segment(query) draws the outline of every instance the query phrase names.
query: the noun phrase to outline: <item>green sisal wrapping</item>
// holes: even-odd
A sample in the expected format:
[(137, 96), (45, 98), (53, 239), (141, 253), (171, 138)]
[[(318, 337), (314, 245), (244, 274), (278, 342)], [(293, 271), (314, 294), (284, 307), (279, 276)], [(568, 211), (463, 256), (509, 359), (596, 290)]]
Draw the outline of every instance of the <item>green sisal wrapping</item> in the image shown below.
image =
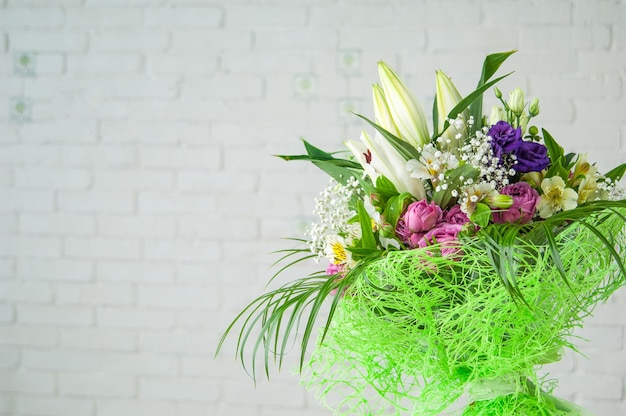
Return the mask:
[[(303, 379), (338, 415), (438, 415), (468, 391), (471, 401), (464, 411), (463, 416), (534, 415), (586, 415), (585, 411), (574, 405), (550, 396), (555, 384), (538, 378), (536, 371), (540, 365), (559, 360), (563, 348), (575, 348), (570, 339), (573, 331), (593, 309), (624, 283), (624, 275), (599, 237), (582, 224), (574, 222), (554, 235), (560, 256), (555, 258), (546, 242), (531, 243), (522, 237), (501, 248), (497, 257), (505, 265), (499, 273), (487, 253), (484, 238), (464, 238), (459, 255), (445, 257), (439, 256), (436, 248), (389, 252), (386, 256), (369, 264), (345, 293), (325, 337), (315, 350)], [(626, 245), (623, 219), (619, 213), (608, 210), (585, 220), (610, 240), (618, 256), (624, 257)], [(524, 301), (514, 299), (505, 289), (503, 281), (516, 280)], [(556, 265), (560, 261), (567, 278), (563, 277)]]

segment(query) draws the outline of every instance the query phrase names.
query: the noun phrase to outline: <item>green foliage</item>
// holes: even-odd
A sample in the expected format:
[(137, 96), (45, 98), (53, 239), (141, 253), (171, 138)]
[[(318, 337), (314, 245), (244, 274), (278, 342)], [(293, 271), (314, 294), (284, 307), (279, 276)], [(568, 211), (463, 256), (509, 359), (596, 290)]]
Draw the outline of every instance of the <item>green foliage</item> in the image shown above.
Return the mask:
[(358, 176), (353, 171), (362, 171), (361, 165), (353, 161), (334, 157), (333, 154), (326, 152), (314, 146), (305, 140), (302, 140), (307, 151), (307, 155), (274, 155), (286, 161), (297, 160), (309, 161), (322, 170), (339, 183), (344, 184), (352, 177)]

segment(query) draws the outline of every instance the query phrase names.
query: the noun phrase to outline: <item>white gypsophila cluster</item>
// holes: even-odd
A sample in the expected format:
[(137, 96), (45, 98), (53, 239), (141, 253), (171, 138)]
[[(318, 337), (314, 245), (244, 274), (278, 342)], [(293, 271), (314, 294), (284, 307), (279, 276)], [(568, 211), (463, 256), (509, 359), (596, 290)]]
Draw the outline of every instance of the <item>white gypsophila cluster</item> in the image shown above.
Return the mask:
[(461, 160), (480, 170), (480, 177), (477, 182), (490, 184), (496, 190), (500, 190), (511, 182), (510, 177), (514, 176), (516, 173), (512, 166), (516, 163), (515, 155), (508, 155), (502, 160), (494, 155), (490, 142), (492, 138), (487, 135), (488, 129), (484, 126), (482, 131), (477, 131), (474, 136), (470, 137), (466, 145), (461, 148)]
[(311, 251), (321, 257), (325, 255), (328, 237), (344, 234), (349, 236), (355, 233), (354, 224), (349, 224), (350, 219), (356, 215), (356, 212), (350, 209), (349, 202), (354, 197), (361, 198), (363, 192), (357, 179), (352, 176), (345, 185), (339, 183), (333, 179), (330, 179), (328, 186), (321, 192), (319, 197), (315, 199), (315, 208), (313, 213), (319, 216), (320, 221), (312, 224), (304, 233), (310, 237), (310, 245)]
[(615, 201), (626, 199), (626, 188), (621, 187), (617, 186), (613, 186), (609, 194), (608, 200)]

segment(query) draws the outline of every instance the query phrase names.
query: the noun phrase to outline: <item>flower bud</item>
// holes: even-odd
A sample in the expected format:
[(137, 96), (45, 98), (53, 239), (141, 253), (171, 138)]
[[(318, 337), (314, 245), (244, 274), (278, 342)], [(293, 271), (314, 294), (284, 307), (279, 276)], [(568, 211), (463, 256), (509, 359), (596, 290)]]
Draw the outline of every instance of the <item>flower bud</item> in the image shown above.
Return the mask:
[(536, 136), (538, 133), (538, 128), (535, 126), (531, 126), (528, 130), (529, 134)]
[(491, 112), (489, 122), (490, 125), (494, 125), (499, 121), (507, 121), (507, 116), (505, 111), (502, 107), (498, 106), (493, 106)]
[(494, 93), (496, 97), (496, 98), (500, 99), (502, 97), (502, 93), (500, 89), (496, 87), (494, 87)]
[(378, 63), (379, 76), (381, 81), (381, 85), (388, 108), (389, 112), (400, 135), (400, 139), (404, 140), (416, 147), (420, 147), (430, 142), (426, 118), (423, 108), (419, 102), (415, 100), (406, 86), (391, 68), (382, 61)]
[(528, 115), (522, 113), (519, 119), (519, 127), (521, 128), (522, 134), (523, 136), (526, 132), (527, 127), (529, 120), (529, 119)]
[(511, 110), (515, 115), (519, 117), (523, 112), (525, 105), (524, 96), (524, 92), (520, 88), (516, 88), (510, 93), (509, 98), (508, 105)]
[(506, 209), (510, 207), (513, 203), (513, 199), (511, 196), (498, 193), (497, 191), (493, 191), (488, 194), (483, 200), (489, 207), (494, 208)]
[(534, 117), (538, 115), (540, 111), (538, 98), (534, 98), (531, 103), (529, 107), (529, 113), (530, 117)]

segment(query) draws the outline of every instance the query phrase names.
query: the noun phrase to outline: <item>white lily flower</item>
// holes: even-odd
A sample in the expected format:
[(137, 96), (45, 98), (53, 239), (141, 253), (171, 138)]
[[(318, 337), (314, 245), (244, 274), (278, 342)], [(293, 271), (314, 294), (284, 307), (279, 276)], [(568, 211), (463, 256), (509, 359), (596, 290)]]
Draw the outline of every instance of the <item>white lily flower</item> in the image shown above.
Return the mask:
[(391, 68), (387, 66), (384, 62), (380, 61), (378, 65), (380, 80), (389, 111), (399, 133), (399, 137), (417, 148), (422, 146), (430, 141), (425, 113), (421, 105), (415, 100), (410, 92)]
[(379, 175), (383, 175), (393, 183), (399, 192), (408, 192), (418, 199), (425, 199), (425, 192), (423, 184), (421, 180), (411, 177), (409, 172), (405, 169), (406, 161), (384, 138), (377, 133), (374, 140), (366, 132), (362, 132), (361, 137), (362, 143), (351, 141), (346, 142), (346, 145), (363, 167), (365, 171), (375, 183)]
[(391, 133), (400, 138), (400, 134), (391, 115), (384, 92), (380, 85), (374, 83), (373, 88), (373, 96), (375, 119), (376, 123), (384, 128)]
[[(438, 123), (439, 129), (442, 129), (445, 121), (450, 112), (462, 99), (460, 94), (448, 76), (443, 71), (439, 70), (436, 73), (436, 95), (438, 114)], [(463, 123), (458, 123), (458, 126), (452, 125), (442, 134), (442, 148), (454, 151), (459, 147), (459, 144), (464, 142), (468, 135), (466, 122), (469, 118), (469, 110), (466, 109), (459, 114)]]

